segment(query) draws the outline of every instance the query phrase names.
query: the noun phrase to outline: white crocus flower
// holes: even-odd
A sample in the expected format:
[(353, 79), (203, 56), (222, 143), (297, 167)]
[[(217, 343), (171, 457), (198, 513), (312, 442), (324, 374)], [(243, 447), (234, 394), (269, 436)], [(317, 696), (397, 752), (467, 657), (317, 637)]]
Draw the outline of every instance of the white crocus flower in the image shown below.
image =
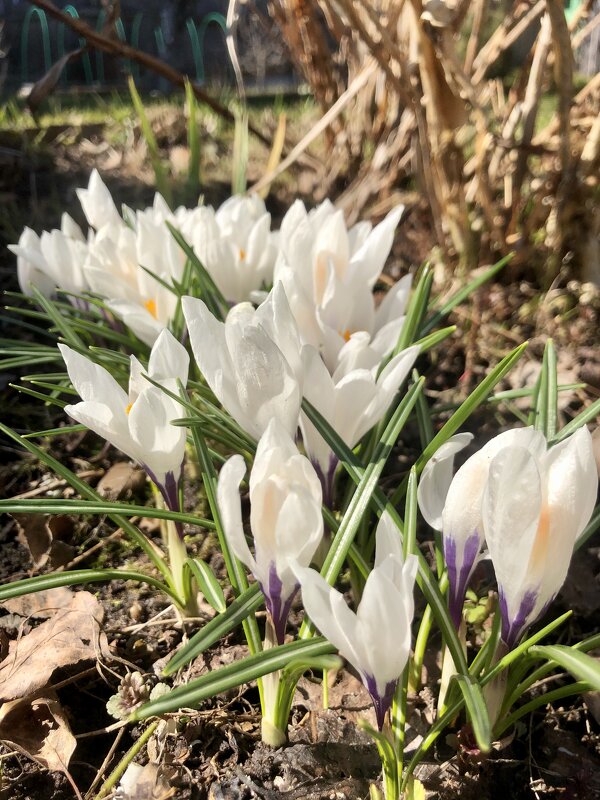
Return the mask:
[(131, 356), (129, 391), (125, 391), (108, 371), (65, 345), (59, 345), (72, 383), (83, 401), (65, 408), (67, 414), (105, 439), (128, 456), (142, 465), (151, 479), (160, 490), (169, 508), (179, 510), (178, 488), (185, 449), (186, 435), (185, 428), (172, 425), (172, 421), (185, 415), (182, 405), (143, 377), (144, 373), (173, 393), (179, 393), (178, 381), (185, 385), (188, 377), (189, 357), (186, 350), (166, 329), (160, 334), (151, 352), (147, 371), (135, 357)]
[[(303, 350), (304, 380), (304, 396), (336, 431), (348, 447), (353, 448), (360, 440), (385, 414), (410, 370), (420, 350), (414, 346), (406, 349), (392, 359), (378, 376), (378, 365), (368, 368), (353, 369), (345, 373), (341, 369), (331, 376), (321, 358), (314, 348), (306, 346)], [(329, 446), (303, 412), (300, 422), (304, 446), (322, 481), (326, 503), (331, 505), (334, 477), (339, 461)]]
[[(169, 272), (159, 272), (158, 276), (164, 283), (159, 281), (142, 269), (138, 260), (138, 234), (124, 225), (117, 228), (103, 227), (90, 245), (84, 267), (84, 271), (92, 291), (107, 299), (107, 304), (111, 311), (145, 343), (152, 346), (162, 330), (168, 326), (175, 313), (178, 297), (163, 284), (171, 282), (172, 277)], [(161, 236), (172, 238), (163, 224)]]
[(457, 434), (441, 447), (424, 468), (418, 488), (418, 500), (423, 517), (434, 528), (442, 532), (445, 559), (448, 571), (449, 587), (448, 603), (451, 617), (458, 630), (461, 621), (465, 592), (478, 560), (485, 537), (484, 525), (482, 517), (482, 501), (492, 459), (504, 448), (515, 446), (530, 452), (534, 457), (539, 457), (546, 451), (546, 442), (543, 434), (529, 427), (504, 432), (495, 437), (468, 459), (452, 477), (454, 456), (472, 440), (471, 434)]
[(201, 372), (220, 403), (244, 430), (258, 440), (272, 418), (278, 419), (291, 437), (295, 434), (298, 424), (301, 395), (301, 369), (300, 346), (297, 332), (282, 285), (278, 283), (256, 311), (250, 303), (239, 304), (230, 311), (224, 323), (217, 320), (201, 300), (184, 296), (182, 303), (193, 352)]
[(508, 647), (514, 647), (528, 627), (537, 620), (557, 594), (565, 580), (575, 543), (590, 519), (596, 502), (598, 478), (590, 432), (585, 427), (578, 430), (573, 436), (551, 448), (527, 449), (515, 442), (496, 453), (489, 467), (489, 476), (483, 497), (483, 518), (486, 540), (498, 583), (500, 607), (502, 615), (502, 639)]
[(248, 300), (255, 291), (272, 282), (274, 265), (277, 251), (273, 243), (270, 228), (271, 218), (262, 199), (255, 195), (245, 196), (233, 196), (223, 203), (215, 213), (212, 209), (205, 209), (205, 213), (197, 219), (197, 223), (191, 228), (192, 238), (191, 243), (197, 255), (213, 279), (226, 300), (232, 304)]
[(106, 225), (120, 226), (124, 224), (110, 193), (96, 169), (91, 173), (87, 188), (78, 188), (76, 192), (89, 225), (97, 230)]
[(9, 249), (17, 255), (17, 271), (20, 287), (24, 294), (31, 295), (31, 283), (45, 296), (51, 297), (57, 288), (78, 294), (85, 291), (89, 288), (82, 270), (87, 251), (87, 246), (80, 228), (66, 212), (62, 217), (60, 230), (44, 231), (40, 237), (30, 228), (25, 227), (17, 245), (9, 245)]
[(283, 220), (278, 241), (281, 252), (275, 270), (275, 278), (283, 281), (291, 307), (304, 341), (319, 350), (330, 370), (334, 370), (338, 353), (354, 332), (365, 331), (370, 334), (377, 349), (382, 349), (385, 341), (385, 356), (393, 348), (399, 333), (410, 286), (410, 278), (401, 281), (390, 291), (376, 312), (372, 291), (392, 247), (394, 234), (404, 207), (397, 207), (374, 229), (364, 222), (348, 231), (341, 211), (335, 211), (330, 203), (322, 205), (313, 212), (307, 213), (302, 204), (297, 200)]
[(278, 642), (283, 643), (286, 623), (292, 601), (300, 585), (292, 568), (295, 563), (305, 567), (309, 565), (323, 535), (322, 498), (320, 482), (308, 459), (300, 454), (290, 434), (277, 420), (272, 419), (259, 441), (249, 481), (250, 511), (250, 525), (254, 541), (254, 556), (250, 551), (243, 531), (239, 487), (246, 471), (245, 463), (241, 455), (233, 455), (221, 469), (218, 482), (218, 502), (225, 534), (234, 553), (249, 569), (261, 586)]
[(312, 622), (358, 672), (373, 701), (379, 729), (383, 727), (385, 716), (391, 705), (399, 678), (406, 665), (410, 653), (411, 639), (411, 625), (414, 613), (413, 589), (418, 565), (416, 557), (410, 554), (404, 562), (399, 532), (386, 513), (377, 526), (375, 565), (367, 579), (356, 614), (348, 608), (343, 595), (332, 587), (315, 570), (297, 567), (296, 573), (301, 583), (303, 605)]

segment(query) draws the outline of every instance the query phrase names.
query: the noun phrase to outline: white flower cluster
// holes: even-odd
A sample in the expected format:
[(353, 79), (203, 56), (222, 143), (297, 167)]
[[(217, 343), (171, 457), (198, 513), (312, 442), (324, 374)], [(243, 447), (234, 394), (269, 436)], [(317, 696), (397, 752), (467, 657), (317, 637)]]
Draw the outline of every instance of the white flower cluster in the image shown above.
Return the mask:
[[(166, 224), (180, 230), (231, 308), (224, 323), (216, 319), (201, 298), (184, 297), (182, 304), (194, 355), (202, 374), (220, 402), (243, 429), (258, 440), (272, 418), (277, 418), (292, 437), (300, 424), (305, 448), (330, 500), (337, 461), (327, 444), (300, 410), (301, 398), (306, 396), (351, 448), (383, 417), (418, 354), (413, 346), (389, 359), (398, 339), (410, 290), (410, 275), (392, 287), (377, 309), (372, 291), (388, 257), (403, 208), (398, 206), (376, 227), (363, 221), (348, 230), (342, 214), (328, 200), (310, 212), (297, 200), (285, 214), (279, 231), (271, 231), (271, 219), (260, 197), (232, 197), (216, 210), (207, 206), (171, 210), (158, 193), (151, 208), (135, 212), (124, 206), (122, 216), (97, 171), (92, 172), (88, 187), (77, 192), (89, 226), (87, 237), (68, 215), (63, 215), (61, 229), (38, 235), (27, 227), (12, 250), (16, 254), (21, 290), (30, 294), (32, 284), (49, 297), (58, 288), (74, 294), (90, 292), (101, 296), (109, 309), (147, 345), (154, 346), (175, 315), (179, 295), (170, 289), (183, 281), (186, 256)], [(250, 301), (261, 301), (257, 309)]]

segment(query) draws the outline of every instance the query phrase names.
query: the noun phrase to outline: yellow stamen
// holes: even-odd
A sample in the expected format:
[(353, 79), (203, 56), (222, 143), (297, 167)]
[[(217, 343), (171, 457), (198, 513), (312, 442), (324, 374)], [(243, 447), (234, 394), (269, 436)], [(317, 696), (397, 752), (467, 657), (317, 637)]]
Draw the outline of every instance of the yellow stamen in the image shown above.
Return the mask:
[(144, 306), (149, 313), (157, 320), (157, 308), (155, 300), (149, 298), (144, 304)]
[(246, 258), (246, 252), (245, 250), (240, 248), (239, 253), (239, 255), (240, 261), (244, 261)]
[(126, 414), (129, 415), (131, 410), (134, 403), (132, 402), (130, 402), (127, 406), (125, 410)]
[(341, 334), (345, 342), (348, 342), (350, 339), (352, 334), (351, 333), (350, 329), (347, 329), (342, 333)]

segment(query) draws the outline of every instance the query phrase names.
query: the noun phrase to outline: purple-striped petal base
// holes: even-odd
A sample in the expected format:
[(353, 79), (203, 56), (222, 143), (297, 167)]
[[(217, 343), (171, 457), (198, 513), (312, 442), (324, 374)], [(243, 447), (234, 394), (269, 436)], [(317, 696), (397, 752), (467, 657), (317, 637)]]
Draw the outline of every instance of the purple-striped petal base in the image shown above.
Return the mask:
[(335, 483), (335, 475), (339, 461), (337, 457), (332, 453), (329, 458), (329, 464), (325, 473), (321, 465), (318, 461), (310, 459), (321, 483), (323, 494), (323, 503), (327, 508), (332, 509), (333, 507)]
[[(166, 473), (164, 484), (158, 481), (155, 475), (144, 463), (143, 466), (153, 483), (157, 486), (165, 502), (166, 506), (169, 510), (177, 512), (181, 510), (179, 499), (179, 485), (181, 474), (181, 469), (179, 472), (179, 477), (177, 480), (172, 471)], [(183, 538), (183, 528), (182, 523), (175, 521), (175, 526), (180, 537)]]
[(387, 683), (383, 695), (378, 694), (376, 679), (372, 676), (366, 675), (363, 680), (368, 691), (371, 696), (375, 711), (378, 728), (381, 732), (387, 712), (391, 707), (393, 699), (398, 683), (397, 679)]
[(538, 596), (535, 591), (530, 591), (526, 592), (522, 599), (516, 614), (513, 619), (509, 618), (507, 602), (504, 594), (501, 588), (499, 590), (499, 602), (502, 619), (502, 628), (501, 637), (510, 650), (514, 648), (525, 631), (534, 620), (530, 618)]
[(451, 618), (457, 630), (460, 626), (466, 590), (478, 556), (481, 544), (479, 535), (476, 531), (469, 536), (464, 544), (462, 556), (459, 563), (457, 556), (456, 540), (450, 536), (444, 536), (444, 554), (448, 572), (449, 585), (448, 604)]
[(275, 564), (271, 563), (269, 570), (268, 583), (265, 587), (264, 583), (260, 583), (260, 587), (265, 597), (265, 604), (272, 621), (278, 644), (284, 643), (286, 625), (292, 603), (300, 587), (297, 583), (289, 596), (285, 598), (283, 596), (283, 586), (276, 570)]

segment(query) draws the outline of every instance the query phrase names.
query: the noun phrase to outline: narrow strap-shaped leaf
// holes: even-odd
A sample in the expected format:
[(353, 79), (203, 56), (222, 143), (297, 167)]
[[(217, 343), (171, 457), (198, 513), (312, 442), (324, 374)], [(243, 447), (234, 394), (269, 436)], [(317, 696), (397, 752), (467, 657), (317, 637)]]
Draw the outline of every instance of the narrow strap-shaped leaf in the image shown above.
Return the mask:
[(172, 597), (175, 601), (179, 602), (177, 595), (168, 585), (152, 577), (138, 571), (115, 569), (84, 569), (60, 572), (56, 572), (17, 581), (0, 586), (0, 601), (27, 594), (59, 587), (115, 580), (130, 580), (147, 584)]
[(430, 331), (458, 305), (470, 296), (474, 291), (487, 282), (499, 272), (512, 259), (513, 255), (512, 253), (504, 257), (498, 262), (481, 275), (476, 278), (451, 296), (433, 316), (429, 319), (421, 330), (421, 335), (424, 335)]
[(579, 414), (560, 430), (553, 439), (552, 444), (555, 444), (567, 438), (574, 433), (581, 427), (589, 422), (593, 421), (600, 413), (600, 398), (595, 401), (586, 409)]
[[(450, 417), (416, 461), (415, 466), (416, 472), (420, 473), (427, 462), (435, 453), (441, 445), (447, 441), (465, 422), (479, 405), (485, 401), (494, 387), (510, 370), (521, 357), (527, 346), (527, 341), (503, 358), (490, 374), (477, 386), (469, 396)], [(406, 491), (407, 479), (405, 479), (392, 495), (391, 502), (395, 505), (402, 499)]]
[[(412, 773), (441, 733), (455, 718), (465, 703), (465, 698), (464, 694), (450, 705), (431, 727), (414, 754), (404, 773), (401, 789), (405, 787)], [(480, 684), (482, 688), (524, 655), (532, 646), (558, 627), (571, 616), (573, 612), (566, 612), (530, 637), (503, 657), (487, 674), (482, 677)]]
[(586, 681), (578, 681), (545, 693), (533, 699), (519, 708), (504, 719), (500, 721), (496, 728), (496, 735), (499, 737), (509, 728), (522, 717), (531, 713), (541, 707), (546, 707), (547, 705), (570, 696), (582, 694), (591, 691), (594, 687)]
[(165, 166), (162, 161), (155, 136), (149, 121), (141, 98), (137, 90), (132, 76), (130, 75), (128, 81), (129, 89), (133, 104), (139, 119), (142, 132), (148, 148), (148, 152), (155, 176), (156, 185), (157, 189), (163, 197), (169, 206), (172, 206), (172, 194)]
[(187, 566), (196, 580), (198, 587), (204, 596), (207, 602), (219, 613), (223, 613), (226, 609), (226, 603), (222, 588), (208, 564), (201, 559), (197, 558), (189, 558), (186, 562)]
[(197, 632), (171, 659), (164, 668), (163, 673), (166, 677), (172, 674), (190, 662), (216, 642), (232, 631), (264, 603), (264, 597), (258, 584), (253, 584), (231, 603), (227, 610), (212, 619)]
[(558, 390), (556, 353), (552, 340), (548, 338), (544, 351), (541, 370), (538, 383), (536, 387), (537, 392), (535, 405), (534, 420), (535, 428), (543, 433), (548, 441), (555, 437), (557, 426), (557, 410)]
[(455, 678), (463, 695), (477, 745), (482, 752), (487, 753), (491, 747), (491, 726), (486, 704), (480, 684), (475, 679), (468, 675), (455, 675)]
[(181, 233), (174, 225), (167, 221), (165, 223), (179, 246), (190, 261), (195, 270), (200, 282), (202, 297), (207, 306), (213, 314), (218, 320), (223, 321), (227, 313), (229, 305), (211, 276), (196, 254), (193, 248), (190, 246)]
[(584, 681), (590, 684), (595, 691), (600, 691), (600, 662), (588, 655), (571, 647), (560, 645), (551, 645), (541, 646), (537, 645), (529, 648), (529, 654), (554, 661), (579, 681)]
[(213, 521), (182, 512), (177, 512), (162, 508), (107, 501), (103, 500), (95, 501), (44, 499), (14, 499), (0, 500), (0, 512), (9, 513), (96, 515), (105, 514), (120, 514), (128, 516), (140, 516), (152, 519), (164, 519), (194, 525), (208, 529), (214, 529), (215, 525)]
[(65, 316), (56, 308), (57, 304), (45, 297), (35, 286), (31, 286), (31, 290), (33, 295), (46, 314), (50, 318), (67, 342), (76, 347), (85, 348), (84, 343), (77, 335), (69, 324)]
[(401, 329), (399, 337), (393, 352), (394, 356), (415, 342), (418, 337), (422, 325), (422, 321), (427, 309), (433, 281), (433, 274), (431, 266), (426, 263), (422, 270), (416, 286), (413, 291), (409, 302), (405, 319)]
[(182, 708), (195, 708), (203, 701), (223, 692), (283, 668), (291, 661), (297, 659), (307, 660), (335, 652), (333, 646), (321, 637), (305, 641), (297, 641), (271, 648), (249, 656), (219, 669), (213, 671), (150, 702), (135, 711), (130, 719), (135, 721), (176, 711)]
[[(96, 502), (104, 502), (100, 495), (90, 486), (64, 465), (37, 445), (29, 440), (25, 439), (3, 423), (0, 423), (0, 430), (35, 456), (51, 470), (66, 481), (83, 497)], [(126, 535), (141, 548), (156, 567), (169, 582), (171, 579), (170, 570), (151, 542), (140, 532), (136, 526), (123, 517), (109, 512), (109, 516), (118, 527), (122, 528)]]
[(187, 136), (189, 152), (189, 160), (187, 181), (190, 193), (195, 190), (196, 194), (195, 203), (197, 200), (197, 194), (200, 181), (200, 140), (198, 123), (197, 118), (197, 107), (196, 100), (191, 83), (187, 77), (185, 83), (185, 92), (187, 119)]
[[(204, 438), (198, 428), (192, 428), (192, 435), (197, 454), (206, 494), (213, 518), (220, 547), (223, 555), (228, 576), (235, 593), (239, 595), (248, 588), (248, 582), (245, 574), (237, 558), (231, 553), (222, 522), (217, 500), (217, 479), (213, 463)], [(257, 654), (262, 648), (262, 643), (255, 618), (247, 618), (242, 622), (250, 651)]]
[(341, 521), (325, 560), (321, 573), (332, 586), (338, 576), (372, 495), (378, 483), (379, 478), (401, 430), (411, 414), (424, 382), (422, 378), (418, 383), (413, 385), (399, 404), (386, 428), (370, 463), (365, 469), (344, 516)]
[[(417, 549), (415, 554), (419, 562), (418, 583), (431, 609), (459, 672), (467, 673), (466, 659), (453, 624), (450, 619), (445, 599), (424, 555)], [(302, 408), (339, 459), (353, 481), (358, 485), (364, 474), (364, 469), (354, 454), (345, 444), (331, 426), (313, 406), (304, 399)], [(403, 537), (404, 525), (395, 507), (385, 496), (378, 486), (372, 493), (372, 502), (378, 514), (387, 512)]]

